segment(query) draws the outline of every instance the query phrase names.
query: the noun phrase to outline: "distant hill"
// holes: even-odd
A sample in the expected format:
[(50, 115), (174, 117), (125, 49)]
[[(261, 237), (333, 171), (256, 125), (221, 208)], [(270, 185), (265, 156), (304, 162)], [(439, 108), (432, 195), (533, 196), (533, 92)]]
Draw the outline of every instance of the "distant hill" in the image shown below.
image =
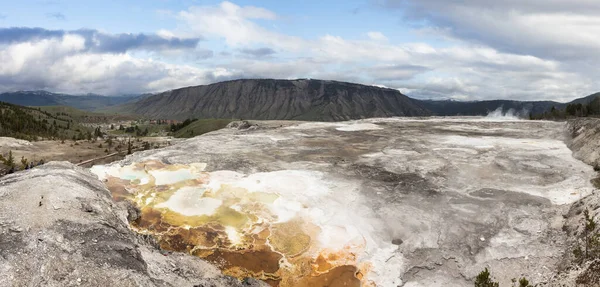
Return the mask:
[(442, 101), (428, 100), (421, 101), (422, 105), (431, 111), (436, 115), (441, 116), (473, 116), (486, 115), (490, 112), (501, 108), (504, 113), (512, 109), (515, 113), (524, 117), (528, 116), (530, 113), (535, 114), (540, 114), (550, 110), (554, 105), (556, 108), (561, 107), (566, 104), (550, 101), (519, 101), (501, 100), (479, 101), (469, 101), (469, 102), (445, 100)]
[(128, 121), (137, 119), (137, 117), (126, 115), (105, 113), (95, 112), (80, 110), (76, 108), (67, 106), (32, 106), (32, 108), (37, 108), (42, 111), (47, 112), (53, 115), (65, 115), (75, 121), (79, 123), (106, 123), (120, 121)]
[(78, 96), (53, 93), (45, 91), (20, 91), (16, 92), (9, 92), (0, 94), (0, 101), (23, 106), (68, 106), (87, 111), (93, 111), (127, 103), (137, 100), (141, 96), (122, 96), (112, 97), (97, 95), (84, 95)]
[(5, 137), (11, 137), (29, 140), (44, 139), (83, 139), (91, 136), (92, 128), (80, 125), (77, 116), (73, 116), (71, 113), (46, 111), (42, 108), (37, 108), (21, 106), (2, 102), (0, 102), (0, 136)]
[(188, 118), (255, 119), (272, 120), (276, 119), (334, 121), (375, 117), (406, 116), (428, 116), (432, 114), (421, 103), (402, 94), (397, 90), (343, 82), (305, 79), (296, 80), (246, 79), (178, 89), (146, 97), (136, 102), (122, 106), (117, 110), (130, 111), (149, 118), (182, 120)]
[(600, 97), (600, 92), (596, 93), (595, 93), (588, 96), (576, 99), (566, 104), (588, 104), (590, 103), (597, 98)]
[(440, 116), (469, 116), (486, 115), (490, 112), (501, 108), (504, 113), (512, 109), (515, 113), (525, 117), (530, 115), (539, 115), (549, 111), (554, 107), (555, 109), (564, 110), (568, 104), (588, 104), (600, 96), (600, 92), (585, 97), (579, 98), (567, 103), (563, 103), (552, 101), (523, 101), (501, 100), (477, 101), (464, 101), (442, 100), (421, 100), (421, 104), (434, 114)]

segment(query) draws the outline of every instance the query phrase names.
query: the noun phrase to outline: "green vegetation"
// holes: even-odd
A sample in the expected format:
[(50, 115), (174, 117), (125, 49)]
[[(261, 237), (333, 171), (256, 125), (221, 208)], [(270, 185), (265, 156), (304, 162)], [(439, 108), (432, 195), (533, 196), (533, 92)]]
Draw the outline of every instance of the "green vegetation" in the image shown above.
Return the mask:
[(91, 129), (80, 125), (70, 115), (57, 113), (55, 114), (36, 108), (19, 106), (0, 102), (0, 136), (4, 136), (34, 141), (40, 138), (51, 139), (67, 139), (71, 138), (78, 139), (86, 139)]
[(487, 268), (485, 268), (485, 270), (479, 273), (476, 278), (474, 285), (476, 287), (499, 287), (499, 283), (492, 280), (491, 275)]
[(168, 129), (169, 125), (165, 124), (138, 124), (140, 121), (130, 122), (130, 125), (126, 127), (121, 124), (117, 127), (111, 124), (111, 127), (107, 132), (112, 135), (128, 135), (136, 137), (150, 136), (159, 133), (164, 132)]
[(39, 107), (33, 107), (42, 111), (47, 112), (51, 114), (65, 116), (77, 122), (82, 123), (104, 123), (118, 121), (124, 121), (133, 120), (137, 118), (130, 115), (109, 114), (94, 112), (80, 110), (72, 107), (66, 106), (41, 106)]
[(132, 153), (132, 146), (131, 139), (128, 139), (127, 148), (127, 155), (133, 154)]
[(193, 118), (195, 119), (187, 119), (183, 122), (175, 124), (171, 124), (170, 127), (170, 132), (176, 132), (186, 127), (192, 123), (198, 120), (198, 119)]
[[(533, 287), (526, 278), (522, 278), (518, 280), (518, 286), (519, 287)], [(512, 282), (513, 286), (516, 286), (517, 280), (514, 278), (513, 277)]]
[(600, 96), (595, 98), (587, 104), (577, 103), (568, 104), (564, 109), (560, 109), (555, 107), (551, 107), (550, 111), (534, 116), (530, 114), (530, 119), (550, 119), (557, 120), (570, 118), (575, 117), (595, 117), (600, 116)]
[(15, 164), (14, 158), (11, 150), (7, 156), (0, 155), (0, 162), (1, 162), (10, 169), (14, 169), (16, 165)]
[(585, 262), (597, 259), (600, 259), (600, 232), (596, 232), (597, 224), (594, 219), (590, 214), (588, 208), (583, 211), (584, 217), (582, 221), (583, 225), (583, 232), (578, 236), (576, 246), (573, 251), (573, 255), (575, 256), (576, 263), (581, 264)]
[[(233, 120), (229, 119), (200, 119), (198, 120), (190, 120), (187, 124), (182, 127), (178, 129), (172, 130), (174, 137), (181, 138), (189, 138), (204, 134), (213, 131), (221, 129), (227, 126)], [(186, 123), (187, 120), (183, 122)], [(173, 127), (174, 125), (170, 126)]]
[[(488, 269), (489, 268), (485, 268), (483, 271), (478, 274), (475, 280), (474, 285), (476, 287), (499, 287), (499, 283), (495, 281), (493, 281), (491, 274)], [(512, 286), (515, 287), (533, 287), (526, 278), (521, 278), (517, 281), (518, 280), (514, 278), (510, 281), (512, 281)]]
[[(8, 154), (4, 155), (0, 154), (0, 176), (7, 173), (9, 174), (19, 170), (24, 170), (32, 168), (38, 165), (45, 164), (43, 159), (37, 162), (30, 161), (26, 158), (23, 155), (20, 160), (21, 165), (18, 166), (13, 155), (12, 150), (10, 150)], [(5, 167), (5, 170), (1, 169)]]

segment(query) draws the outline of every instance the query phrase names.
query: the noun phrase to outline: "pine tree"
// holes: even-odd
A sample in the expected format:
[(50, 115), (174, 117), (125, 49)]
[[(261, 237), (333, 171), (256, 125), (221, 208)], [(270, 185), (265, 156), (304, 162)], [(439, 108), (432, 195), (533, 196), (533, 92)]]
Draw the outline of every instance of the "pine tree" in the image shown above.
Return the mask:
[(21, 161), (21, 162), (23, 169), (28, 169), (28, 160), (22, 156)]
[(592, 260), (600, 257), (600, 233), (595, 232), (597, 225), (594, 219), (590, 214), (589, 210), (585, 209), (583, 213), (584, 214), (583, 223), (583, 232), (581, 240), (583, 241), (583, 247), (578, 241), (573, 251), (573, 255), (575, 256), (576, 262), (580, 264), (588, 260)]
[(595, 257), (597, 255), (598, 251), (599, 244), (598, 239), (599, 235), (594, 233), (596, 227), (596, 223), (593, 217), (589, 215), (589, 210), (585, 208), (584, 213), (584, 225), (585, 247), (585, 256), (587, 259)]
[(132, 153), (132, 146), (130, 138), (129, 137), (128, 142), (127, 153), (128, 155)]
[(486, 267), (485, 270), (480, 273), (479, 274), (476, 278), (474, 285), (476, 287), (499, 287), (499, 283), (497, 282), (492, 281), (491, 276), (489, 271)]

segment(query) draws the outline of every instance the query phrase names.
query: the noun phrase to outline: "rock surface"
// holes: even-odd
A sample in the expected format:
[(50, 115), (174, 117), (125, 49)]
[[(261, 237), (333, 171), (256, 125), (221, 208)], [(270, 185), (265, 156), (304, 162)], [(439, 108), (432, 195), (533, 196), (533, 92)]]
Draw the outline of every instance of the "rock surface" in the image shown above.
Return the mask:
[[(103, 184), (92, 173), (65, 162), (53, 162), (25, 172), (21, 172), (0, 178), (0, 286), (242, 286), (239, 280), (221, 275), (220, 271), (206, 262), (188, 255), (174, 254), (163, 255), (154, 246), (151, 238), (138, 235), (129, 229), (127, 221), (127, 208), (114, 202)], [(259, 282), (255, 282), (254, 286), (260, 286)]]
[[(412, 119), (391, 118), (334, 123), (252, 122), (253, 129), (230, 128), (209, 133), (163, 149), (136, 153), (117, 163), (92, 169), (102, 177), (126, 175), (128, 180), (103, 183), (88, 171), (69, 164), (53, 162), (26, 172), (20, 172), (0, 179), (0, 286), (244, 286), (265, 284), (255, 280), (240, 280), (225, 276), (214, 266), (199, 258), (182, 253), (160, 250), (157, 246), (186, 250), (192, 247), (178, 232), (195, 226), (176, 226), (166, 233), (145, 216), (151, 204), (166, 215), (174, 209), (182, 215), (209, 214), (225, 201), (225, 195), (213, 193), (211, 201), (201, 194), (209, 188), (248, 196), (266, 204), (233, 207), (241, 213), (269, 208), (260, 226), (268, 226), (275, 236), (295, 238), (293, 246), (273, 240), (274, 249), (294, 251), (284, 257), (292, 266), (297, 254), (306, 254), (309, 263), (302, 268), (330, 271), (304, 280), (305, 286), (316, 286), (324, 282), (357, 282), (344, 280), (358, 275), (365, 285), (394, 286), (472, 286), (472, 279), (487, 266), (502, 286), (510, 286), (510, 279), (524, 276), (545, 286), (575, 286), (597, 281), (597, 262), (568, 270), (572, 241), (569, 236), (578, 230), (583, 207), (593, 209), (596, 217), (600, 206), (597, 194), (590, 181), (596, 174), (591, 167), (573, 158), (564, 141), (574, 130), (573, 154), (594, 164), (595, 132), (582, 133), (581, 127), (591, 130), (597, 126), (597, 122), (565, 123), (475, 118)], [(244, 234), (218, 227), (225, 243), (209, 260), (229, 273), (235, 266), (225, 246), (243, 240)], [(293, 218), (301, 218), (315, 227), (310, 241), (301, 241), (304, 235), (298, 231)], [(113, 196), (140, 195), (149, 187), (156, 194), (131, 201), (114, 202), (106, 186), (113, 190)], [(274, 268), (266, 265), (248, 266), (252, 253), (236, 258), (235, 262), (249, 268)], [(317, 250), (326, 245), (333, 256), (310, 258)], [(346, 247), (356, 257), (335, 257)], [(133, 165), (141, 165), (146, 169), (123, 171)], [(275, 268), (288, 268), (284, 259)], [(183, 183), (204, 189), (182, 188)], [(116, 189), (120, 184), (131, 190)], [(133, 232), (128, 221), (135, 222)]]
[(31, 146), (33, 144), (30, 142), (25, 140), (17, 139), (9, 137), (0, 137), (0, 146), (4, 149), (20, 148), (23, 147)]
[[(408, 119), (391, 118), (332, 123), (263, 122), (254, 130), (225, 129), (194, 138), (164, 149), (137, 153), (110, 167), (99, 167), (98, 174), (129, 177), (121, 169), (137, 164), (130, 172), (142, 171), (137, 183), (126, 183), (135, 196), (147, 182), (154, 182), (152, 189), (175, 191), (172, 201), (160, 199), (157, 209), (193, 213), (189, 206), (211, 202), (209, 213), (219, 207), (219, 201), (198, 201), (188, 196), (194, 188), (178, 194), (178, 183), (158, 183), (164, 174), (143, 167), (146, 162), (162, 162), (160, 169), (181, 171), (180, 175), (197, 180), (197, 190), (217, 190), (222, 183), (251, 192), (253, 188), (274, 193), (286, 200), (291, 200), (287, 194), (311, 194), (308, 199), (297, 198), (275, 211), (291, 211), (290, 206), (304, 206), (291, 213), (315, 224), (322, 230), (338, 230), (328, 235), (339, 239), (329, 248), (340, 250), (355, 237), (364, 238), (366, 243), (359, 249), (353, 249), (358, 259), (323, 263), (328, 266), (345, 263), (371, 267), (361, 275), (363, 282), (387, 286), (472, 286), (472, 279), (487, 266), (503, 286), (509, 286), (510, 279), (525, 276), (533, 282), (552, 282), (553, 275), (564, 266), (569, 242), (563, 226), (572, 203), (595, 191), (589, 180), (596, 176), (591, 167), (573, 158), (565, 143), (565, 123), (476, 118)], [(148, 230), (168, 245), (168, 235), (152, 227)], [(157, 199), (153, 196), (138, 202), (143, 207)], [(315, 258), (312, 266), (323, 266)], [(312, 174), (307, 182), (302, 174)]]
[(207, 85), (177, 89), (144, 98), (139, 101), (126, 106), (124, 110), (152, 118), (166, 118), (183, 120), (189, 118), (232, 118), (274, 120), (312, 120), (329, 121), (376, 117), (405, 116), (424, 116), (432, 114), (420, 105), (418, 101), (408, 98), (397, 90), (334, 81), (312, 80), (286, 80), (258, 79), (256, 80), (236, 80)]
[[(568, 121), (566, 131), (568, 140), (567, 142), (575, 157), (599, 170), (600, 166), (600, 119), (592, 118), (576, 118)], [(569, 236), (566, 249), (570, 251), (574, 249), (577, 243), (576, 238), (583, 234), (583, 211), (587, 209), (596, 222), (600, 222), (600, 195), (596, 192), (579, 200), (571, 205), (569, 210), (565, 217), (565, 222), (563, 229)], [(586, 263), (581, 266), (574, 264), (566, 264), (567, 268), (556, 276), (552, 286), (600, 286), (600, 258), (595, 261)], [(575, 260), (570, 252), (566, 252), (566, 262), (574, 262)], [(597, 186), (600, 186), (600, 177), (597, 177), (591, 181)], [(600, 226), (597, 226), (596, 232), (600, 232)]]
[(573, 156), (593, 166), (600, 166), (600, 119), (592, 118), (578, 118), (567, 121), (568, 145), (573, 151)]

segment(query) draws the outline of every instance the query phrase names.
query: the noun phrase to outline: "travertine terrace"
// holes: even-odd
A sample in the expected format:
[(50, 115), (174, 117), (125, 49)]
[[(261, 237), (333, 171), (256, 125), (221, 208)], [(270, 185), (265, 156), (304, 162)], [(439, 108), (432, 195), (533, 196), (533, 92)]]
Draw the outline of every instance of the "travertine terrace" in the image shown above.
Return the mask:
[(239, 278), (256, 277), (272, 285), (289, 286), (312, 286), (324, 283), (351, 286), (469, 286), (473, 277), (485, 267), (490, 267), (501, 283), (508, 284), (510, 279), (525, 275), (537, 282), (545, 280), (555, 272), (565, 251), (566, 235), (561, 230), (568, 204), (594, 192), (590, 180), (595, 174), (591, 167), (573, 158), (565, 143), (565, 123), (525, 120), (503, 117), (413, 119), (393, 118), (331, 123), (305, 122), (261, 122), (247, 130), (225, 129), (194, 138), (164, 149), (137, 153), (120, 162), (91, 168), (107, 185), (116, 200), (132, 201), (142, 213), (131, 225), (137, 232), (154, 236), (163, 249), (190, 253), (212, 262), (226, 274)]

